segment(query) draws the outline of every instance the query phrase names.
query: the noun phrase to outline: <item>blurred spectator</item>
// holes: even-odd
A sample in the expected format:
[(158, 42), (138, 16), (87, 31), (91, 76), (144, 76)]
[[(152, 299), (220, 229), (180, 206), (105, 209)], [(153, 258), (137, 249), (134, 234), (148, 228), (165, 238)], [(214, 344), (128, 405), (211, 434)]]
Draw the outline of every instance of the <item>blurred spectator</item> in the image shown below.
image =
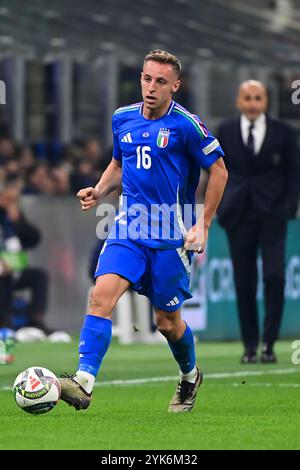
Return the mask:
[(83, 147), (84, 146), (73, 143), (66, 148), (64, 154), (64, 161), (69, 163), (67, 164), (69, 164), (71, 168), (75, 168), (76, 164), (82, 159), (84, 155)]
[(24, 147), (20, 149), (18, 157), (21, 175), (22, 173), (24, 176), (28, 169), (34, 165), (36, 161), (36, 159), (31, 149), (27, 147)]
[(73, 193), (76, 194), (80, 189), (91, 186), (95, 186), (95, 185), (99, 179), (99, 171), (97, 172), (94, 167), (93, 162), (87, 159), (81, 159), (78, 164), (71, 176), (71, 188)]
[(27, 171), (26, 184), (22, 194), (34, 195), (45, 194), (53, 194), (55, 189), (54, 184), (50, 176), (48, 164), (44, 163), (37, 163), (30, 167)]
[(104, 171), (107, 165), (104, 159), (102, 146), (99, 141), (95, 139), (91, 139), (86, 142), (84, 150), (84, 156), (86, 160), (90, 162), (93, 166), (95, 170), (98, 170), (102, 172)]
[(52, 181), (54, 186), (53, 190), (56, 195), (65, 195), (70, 193), (70, 180), (69, 175), (70, 171), (67, 165), (63, 164), (60, 165), (52, 169), (50, 173)]
[[(34, 195), (39, 195), (43, 194), (52, 195), (64, 195), (76, 193), (81, 189), (87, 186), (95, 185), (101, 174), (106, 168), (111, 158), (111, 154), (104, 156), (102, 145), (98, 140), (94, 139), (89, 140), (85, 143), (81, 142), (74, 143), (62, 150), (62, 145), (56, 142), (48, 145), (51, 150), (51, 155), (46, 152), (47, 144), (41, 143), (32, 147), (26, 146), (17, 146), (14, 141), (5, 135), (0, 138), (0, 184), (8, 180), (18, 177), (22, 178), (24, 185), (23, 194)], [(44, 148), (44, 154), (40, 148)]]
[(46, 312), (48, 292), (48, 276), (45, 270), (28, 266), (28, 260), (25, 251), (36, 246), (40, 240), (40, 233), (38, 229), (27, 221), (21, 211), (19, 205), (22, 183), (20, 180), (13, 180), (5, 185), (0, 192), (0, 327), (8, 326), (12, 327), (12, 309), (14, 292), (19, 290), (28, 289), (31, 294), (31, 298), (28, 308), (28, 326), (33, 326), (42, 329), (47, 335), (51, 331), (46, 327), (44, 318)]
[(6, 172), (4, 167), (2, 166), (0, 166), (0, 186), (3, 185), (6, 179)]
[(7, 161), (4, 166), (5, 176), (7, 180), (11, 180), (17, 178), (20, 174), (20, 165), (18, 159), (15, 157), (13, 157), (8, 160)]
[(15, 156), (16, 149), (14, 143), (11, 139), (7, 137), (4, 137), (0, 139), (0, 164), (4, 163), (11, 158)]

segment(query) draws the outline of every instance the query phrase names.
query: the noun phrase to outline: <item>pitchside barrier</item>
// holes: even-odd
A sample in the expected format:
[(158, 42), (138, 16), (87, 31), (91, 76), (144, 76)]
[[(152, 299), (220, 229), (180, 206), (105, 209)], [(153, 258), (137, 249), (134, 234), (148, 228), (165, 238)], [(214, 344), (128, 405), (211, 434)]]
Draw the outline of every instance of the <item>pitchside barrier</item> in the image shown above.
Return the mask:
[[(88, 268), (92, 250), (96, 242), (96, 225), (99, 220), (94, 209), (85, 213), (80, 210), (78, 202), (74, 197), (23, 197), (22, 205), (27, 217), (41, 229), (43, 236), (40, 246), (30, 253), (30, 264), (43, 267), (48, 270), (50, 277), (50, 292), (48, 314), (48, 323), (55, 328), (75, 332), (79, 331), (86, 311), (87, 299), (92, 283), (88, 276)], [(184, 304), (183, 315), (200, 338), (212, 340), (235, 340), (240, 338), (237, 317), (232, 268), (225, 234), (215, 220), (209, 233), (209, 241), (205, 254), (195, 255), (192, 268), (191, 283), (193, 298)], [(287, 270), (285, 296), (285, 309), (281, 333), (281, 337), (300, 337), (300, 218), (289, 222), (286, 259)], [(160, 336), (151, 332), (150, 308), (146, 298), (129, 292), (121, 299), (114, 316), (114, 332), (124, 344), (135, 341), (156, 342)], [(261, 262), (258, 258), (259, 275), (258, 300), (261, 322), (263, 316), (262, 277)]]
[[(200, 338), (212, 340), (234, 340), (240, 337), (237, 316), (236, 298), (233, 277), (233, 270), (229, 252), (227, 240), (224, 230), (214, 221), (209, 234), (209, 242), (205, 253), (194, 257), (192, 277), (191, 283), (193, 298), (185, 303), (184, 316), (199, 334)], [(281, 338), (287, 338), (291, 337), (299, 338), (300, 334), (300, 218), (289, 222), (286, 255), (286, 272), (285, 303), (283, 321), (281, 331)], [(262, 324), (264, 311), (263, 298), (262, 263), (259, 256), (257, 262), (259, 271), (257, 298), (260, 320)]]

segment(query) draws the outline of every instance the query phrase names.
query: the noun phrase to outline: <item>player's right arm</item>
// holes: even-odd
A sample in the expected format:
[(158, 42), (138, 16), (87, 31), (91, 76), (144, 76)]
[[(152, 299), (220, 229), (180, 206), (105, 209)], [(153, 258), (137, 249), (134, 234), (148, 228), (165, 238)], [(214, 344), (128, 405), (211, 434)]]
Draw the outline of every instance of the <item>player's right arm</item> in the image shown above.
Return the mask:
[(122, 174), (122, 166), (121, 161), (112, 158), (111, 162), (105, 170), (95, 188), (91, 187), (85, 188), (80, 190), (77, 194), (81, 204), (81, 208), (85, 211), (95, 206), (99, 200), (103, 198), (116, 189), (121, 186)]
[(117, 113), (114, 113), (112, 117), (113, 150), (113, 157), (111, 162), (105, 170), (95, 188), (90, 187), (80, 190), (77, 194), (80, 200), (82, 210), (87, 210), (95, 206), (100, 199), (102, 199), (114, 190), (121, 186), (122, 174), (122, 153), (119, 142), (118, 133), (119, 135), (120, 118)]

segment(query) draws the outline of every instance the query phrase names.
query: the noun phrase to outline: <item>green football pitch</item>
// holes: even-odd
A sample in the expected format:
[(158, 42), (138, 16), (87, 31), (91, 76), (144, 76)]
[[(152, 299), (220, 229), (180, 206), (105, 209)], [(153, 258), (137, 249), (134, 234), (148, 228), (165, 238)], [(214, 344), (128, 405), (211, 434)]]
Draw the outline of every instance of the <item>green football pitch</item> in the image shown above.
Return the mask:
[(45, 366), (58, 375), (64, 372), (74, 372), (77, 360), (77, 345), (75, 340), (69, 344), (52, 344), (46, 343), (18, 344), (16, 350), (16, 362), (12, 365), (0, 365), (0, 406), (1, 410), (0, 449), (123, 449), (138, 450), (163, 449), (167, 450), (224, 449), (300, 449), (300, 365), (293, 365), (291, 361), (291, 342), (279, 342), (276, 349), (279, 359), (278, 365), (240, 365), (239, 360), (242, 350), (241, 345), (236, 343), (211, 343), (197, 344), (198, 361), (204, 373), (204, 382), (200, 390), (195, 408), (192, 413), (175, 415), (167, 412), (169, 401), (174, 392), (177, 380), (177, 368), (166, 345), (140, 345), (120, 346), (114, 341), (104, 361), (96, 386), (92, 403), (88, 410), (77, 412), (62, 401), (48, 414), (37, 416), (30, 415), (19, 409), (14, 401), (11, 386), (17, 374), (28, 366)]

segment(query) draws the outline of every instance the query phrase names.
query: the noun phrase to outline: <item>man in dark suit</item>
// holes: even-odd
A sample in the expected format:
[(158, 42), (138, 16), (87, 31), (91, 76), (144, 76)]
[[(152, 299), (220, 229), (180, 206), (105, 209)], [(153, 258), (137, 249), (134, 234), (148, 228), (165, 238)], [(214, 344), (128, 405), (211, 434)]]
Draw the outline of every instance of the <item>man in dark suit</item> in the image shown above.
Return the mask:
[(237, 100), (237, 106), (240, 112), (240, 117), (224, 121), (219, 128), (219, 141), (225, 153), (224, 159), (229, 175), (228, 182), (218, 212), (218, 221), (226, 230), (233, 264), (234, 276), (242, 338), (245, 348), (241, 363), (256, 363), (259, 340), (259, 331), (256, 298), (257, 288), (257, 256), (260, 249), (263, 265), (263, 273), (265, 312), (261, 361), (265, 363), (277, 362), (273, 347), (279, 333), (284, 304), (285, 264), (285, 245), (288, 219), (295, 216), (299, 194), (300, 180), (300, 159), (295, 132), (285, 123), (271, 118), (265, 114), (267, 106), (267, 94), (265, 86), (259, 81), (249, 80), (240, 85)]

